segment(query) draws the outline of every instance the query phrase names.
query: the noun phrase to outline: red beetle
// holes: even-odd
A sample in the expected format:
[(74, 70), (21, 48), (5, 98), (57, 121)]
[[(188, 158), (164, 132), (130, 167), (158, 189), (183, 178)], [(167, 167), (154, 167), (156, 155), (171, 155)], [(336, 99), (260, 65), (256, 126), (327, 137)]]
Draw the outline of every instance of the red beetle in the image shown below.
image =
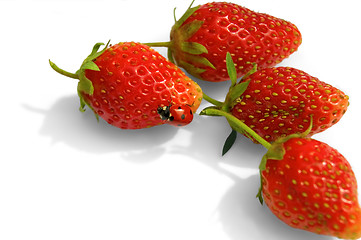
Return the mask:
[(189, 105), (173, 104), (175, 105), (170, 104), (169, 106), (160, 107), (157, 109), (159, 116), (160, 114), (161, 119), (167, 121), (166, 123), (175, 126), (184, 126), (190, 123), (193, 119), (193, 113), (191, 108)]

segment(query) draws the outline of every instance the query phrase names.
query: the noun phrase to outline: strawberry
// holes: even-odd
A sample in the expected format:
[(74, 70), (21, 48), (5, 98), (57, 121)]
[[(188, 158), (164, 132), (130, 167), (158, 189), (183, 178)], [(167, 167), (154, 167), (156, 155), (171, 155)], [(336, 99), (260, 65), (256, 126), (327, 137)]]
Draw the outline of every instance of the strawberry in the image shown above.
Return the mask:
[(247, 134), (268, 149), (259, 166), (261, 179), (261, 186), (257, 196), (263, 205), (263, 200), (271, 211), (281, 220), (292, 227), (301, 229), (320, 234), (334, 236), (347, 239), (357, 239), (361, 237), (361, 209), (358, 201), (357, 184), (355, 176), (349, 163), (337, 150), (322, 142), (306, 137), (313, 128), (313, 120), (311, 116), (307, 130), (302, 133), (293, 134), (278, 139), (271, 144), (264, 139), (240, 120), (228, 112), (213, 107), (209, 107), (202, 110), (201, 114), (207, 115), (224, 116), (234, 128), (238, 132)]
[[(264, 201), (271, 211), (281, 220), (292, 227), (305, 230), (319, 234), (329, 235), (345, 239), (356, 239), (361, 237), (361, 210), (358, 202), (357, 185), (356, 178), (348, 161), (337, 150), (322, 142), (310, 138), (294, 137), (278, 139), (269, 149), (260, 166), (262, 185), (260, 189), (262, 192)], [(262, 197), (259, 192), (260, 201), (262, 201)]]
[[(173, 25), (170, 35), (170, 42), (157, 45), (169, 47), (169, 52), (170, 59), (174, 58), (175, 62), (191, 74), (201, 79), (216, 82), (229, 80), (227, 73), (225, 60), (227, 51), (231, 53), (237, 66), (237, 75), (239, 77), (247, 73), (252, 67), (252, 63), (256, 63), (259, 68), (272, 67), (279, 63), (297, 50), (302, 41), (301, 33), (295, 25), (287, 21), (267, 14), (255, 12), (236, 4), (223, 2), (213, 2), (191, 8), (192, 4), (180, 19)], [(158, 46), (154, 44), (150, 46)]]
[(202, 98), (202, 92), (200, 87), (188, 77), (176, 66), (167, 60), (157, 52), (145, 45), (132, 42), (125, 42), (109, 46), (107, 45), (102, 51), (98, 51), (103, 42), (95, 44), (92, 52), (84, 61), (80, 68), (75, 74), (67, 72), (57, 67), (54, 63), (50, 62), (51, 67), (58, 72), (69, 77), (79, 79), (78, 88), (78, 94), (80, 98), (81, 105), (80, 110), (83, 111), (86, 104), (96, 115), (104, 119), (110, 124), (123, 129), (137, 129), (150, 127), (166, 123), (158, 113), (158, 108), (174, 104), (190, 106), (192, 111), (196, 111)]
[(346, 111), (348, 106), (348, 96), (338, 89), (300, 70), (287, 67), (278, 67), (259, 70), (243, 81), (249, 81), (248, 87), (240, 98), (237, 99), (230, 111), (233, 115), (242, 120), (256, 132), (267, 140), (271, 142), (280, 137), (304, 131), (309, 124), (310, 116), (313, 116), (314, 124), (309, 136), (323, 131), (338, 122)]
[[(235, 82), (236, 75), (233, 65), (232, 58), (228, 54), (227, 61), (227, 66), (234, 82), (224, 103), (215, 103), (222, 110), (230, 113), (243, 122), (260, 136), (270, 142), (274, 142), (277, 138), (286, 136), (291, 134), (303, 132), (309, 124), (310, 120), (310, 116), (313, 116), (314, 123), (311, 131), (308, 135), (308, 137), (325, 130), (338, 122), (346, 111), (349, 104), (348, 97), (340, 90), (298, 69), (287, 67), (277, 67), (258, 70), (254, 69), (237, 84)], [(205, 94), (205, 99), (210, 99)]]

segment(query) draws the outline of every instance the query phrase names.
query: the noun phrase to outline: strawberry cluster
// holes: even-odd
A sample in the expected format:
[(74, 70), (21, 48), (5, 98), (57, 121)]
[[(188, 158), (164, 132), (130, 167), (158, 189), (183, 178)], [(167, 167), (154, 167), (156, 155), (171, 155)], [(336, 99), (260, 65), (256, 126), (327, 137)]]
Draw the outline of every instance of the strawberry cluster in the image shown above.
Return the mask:
[[(151, 43), (122, 42), (112, 45), (100, 43), (95, 44), (89, 56), (83, 61), (79, 70), (74, 73), (67, 72), (50, 61), (51, 67), (60, 74), (79, 80), (77, 90), (80, 101), (80, 110), (84, 112), (86, 106), (94, 112), (97, 118), (101, 117), (111, 125), (124, 129), (140, 129), (165, 124), (169, 124), (180, 127), (190, 124), (203, 98), (213, 105), (201, 110), (200, 115), (217, 116), (225, 116), (233, 131), (224, 144), (223, 155), (228, 151), (236, 139), (238, 132), (269, 149), (260, 162), (260, 172), (261, 184), (258, 195), (260, 202), (264, 202), (277, 217), (290, 226), (319, 234), (335, 236), (346, 239), (357, 239), (361, 237), (361, 209), (358, 202), (356, 178), (349, 163), (337, 150), (324, 143), (311, 138), (315, 134), (326, 130), (338, 122), (346, 111), (349, 103), (349, 98), (344, 92), (298, 69), (275, 66), (297, 50), (302, 41), (301, 33), (293, 23), (266, 14), (258, 13), (233, 3), (215, 2), (193, 7), (193, 3), (172, 28), (169, 42)], [(197, 83), (186, 75), (180, 67), (197, 79), (213, 82), (230, 80), (231, 86), (223, 102), (214, 99), (204, 93)], [(168, 60), (150, 47), (168, 47)]]

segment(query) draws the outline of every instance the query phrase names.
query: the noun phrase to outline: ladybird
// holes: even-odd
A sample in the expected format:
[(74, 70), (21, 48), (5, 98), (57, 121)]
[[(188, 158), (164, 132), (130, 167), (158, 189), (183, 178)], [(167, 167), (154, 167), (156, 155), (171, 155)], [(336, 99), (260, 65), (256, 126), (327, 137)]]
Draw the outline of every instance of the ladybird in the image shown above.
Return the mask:
[(193, 119), (193, 113), (191, 108), (192, 107), (188, 105), (174, 104), (175, 105), (170, 104), (169, 106), (159, 107), (158, 107), (157, 111), (160, 116), (162, 120), (166, 121), (166, 123), (175, 126), (183, 126), (189, 124)]

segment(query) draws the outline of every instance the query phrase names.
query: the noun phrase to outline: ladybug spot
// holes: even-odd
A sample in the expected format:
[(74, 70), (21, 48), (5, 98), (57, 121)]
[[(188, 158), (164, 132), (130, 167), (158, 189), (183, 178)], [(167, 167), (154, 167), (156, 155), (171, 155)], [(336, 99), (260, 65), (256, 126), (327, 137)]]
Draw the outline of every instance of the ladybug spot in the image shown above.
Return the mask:
[(185, 115), (183, 113), (181, 116), (182, 121), (183, 120), (185, 119)]

